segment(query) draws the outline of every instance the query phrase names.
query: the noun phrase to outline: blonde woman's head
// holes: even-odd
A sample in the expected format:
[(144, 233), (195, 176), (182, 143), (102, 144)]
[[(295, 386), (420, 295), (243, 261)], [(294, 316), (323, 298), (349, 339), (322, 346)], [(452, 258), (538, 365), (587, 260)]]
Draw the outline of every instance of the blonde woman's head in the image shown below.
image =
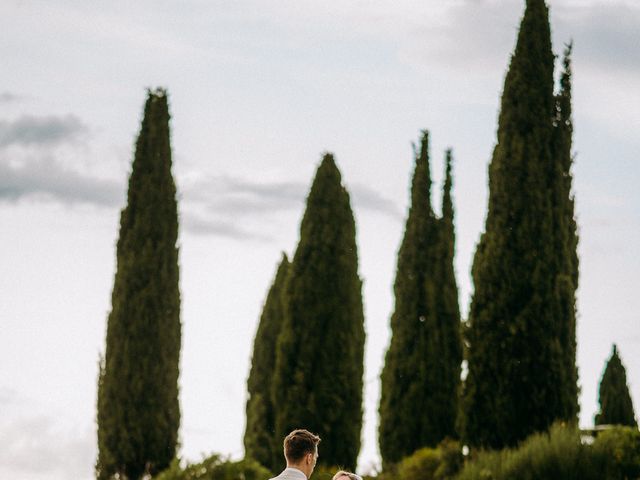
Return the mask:
[(354, 473), (342, 470), (340, 470), (333, 476), (332, 480), (363, 480), (362, 477)]

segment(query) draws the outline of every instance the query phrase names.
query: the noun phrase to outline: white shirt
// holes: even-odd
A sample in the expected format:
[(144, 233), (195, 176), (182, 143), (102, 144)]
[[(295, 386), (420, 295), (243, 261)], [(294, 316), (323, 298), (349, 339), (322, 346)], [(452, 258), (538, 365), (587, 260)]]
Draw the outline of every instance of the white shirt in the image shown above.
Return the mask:
[(277, 476), (269, 480), (307, 480), (306, 475), (302, 471), (296, 468), (288, 467)]

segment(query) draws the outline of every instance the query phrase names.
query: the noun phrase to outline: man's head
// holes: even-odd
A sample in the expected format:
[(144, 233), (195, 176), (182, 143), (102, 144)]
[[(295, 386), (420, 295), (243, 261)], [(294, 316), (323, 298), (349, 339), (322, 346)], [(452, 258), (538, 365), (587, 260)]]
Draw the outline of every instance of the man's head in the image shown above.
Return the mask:
[(309, 478), (313, 472), (318, 456), (318, 444), (321, 440), (320, 437), (304, 429), (298, 429), (293, 431), (284, 438), (284, 453), (287, 463), (287, 467), (294, 467), (302, 471)]

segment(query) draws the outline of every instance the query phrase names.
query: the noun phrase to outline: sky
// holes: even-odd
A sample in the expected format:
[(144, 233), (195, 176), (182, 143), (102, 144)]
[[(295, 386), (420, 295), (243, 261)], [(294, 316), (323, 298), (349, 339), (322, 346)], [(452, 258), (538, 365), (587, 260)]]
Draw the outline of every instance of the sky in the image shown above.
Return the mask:
[[(118, 223), (147, 88), (159, 86), (169, 89), (173, 153), (181, 222), (179, 236), (183, 334), (180, 383), (182, 416), (180, 456), (194, 462), (213, 451), (241, 458), (247, 378), (253, 339), (263, 302), (282, 252), (293, 256), (306, 195), (323, 152), (333, 152), (351, 197), (356, 223), (366, 322), (365, 415), (359, 471), (380, 463), (376, 440), (379, 375), (388, 341), (396, 257), (406, 217), (413, 164), (412, 142), (417, 142), (422, 129), (430, 130), (434, 205), (438, 211), (445, 148), (453, 147), (457, 245), (455, 263), (463, 315), (467, 313), (471, 291), (470, 266), (487, 210), (487, 167), (495, 141), (499, 97), (524, 4), (522, 0), (340, 0), (139, 1), (5, 0), (0, 4), (0, 53), (4, 73), (0, 79), (0, 292), (0, 478), (48, 480), (92, 478), (96, 452), (95, 413), (97, 366), (104, 344), (114, 272)], [(640, 162), (640, 4), (632, 0), (551, 0), (550, 9), (555, 53), (574, 40), (574, 188), (579, 229), (578, 358), (582, 426), (591, 425), (597, 408), (597, 386), (613, 343), (618, 344), (636, 409), (640, 406), (640, 296), (636, 290), (640, 261)]]

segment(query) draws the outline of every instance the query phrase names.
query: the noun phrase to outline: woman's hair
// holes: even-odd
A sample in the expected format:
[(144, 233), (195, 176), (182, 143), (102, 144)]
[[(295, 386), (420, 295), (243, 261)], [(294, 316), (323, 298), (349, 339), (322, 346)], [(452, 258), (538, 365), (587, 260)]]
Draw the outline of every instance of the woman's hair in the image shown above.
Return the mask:
[(337, 480), (341, 477), (343, 476), (347, 476), (350, 480), (363, 480), (362, 477), (354, 473), (342, 470), (340, 470), (333, 476), (332, 480)]

